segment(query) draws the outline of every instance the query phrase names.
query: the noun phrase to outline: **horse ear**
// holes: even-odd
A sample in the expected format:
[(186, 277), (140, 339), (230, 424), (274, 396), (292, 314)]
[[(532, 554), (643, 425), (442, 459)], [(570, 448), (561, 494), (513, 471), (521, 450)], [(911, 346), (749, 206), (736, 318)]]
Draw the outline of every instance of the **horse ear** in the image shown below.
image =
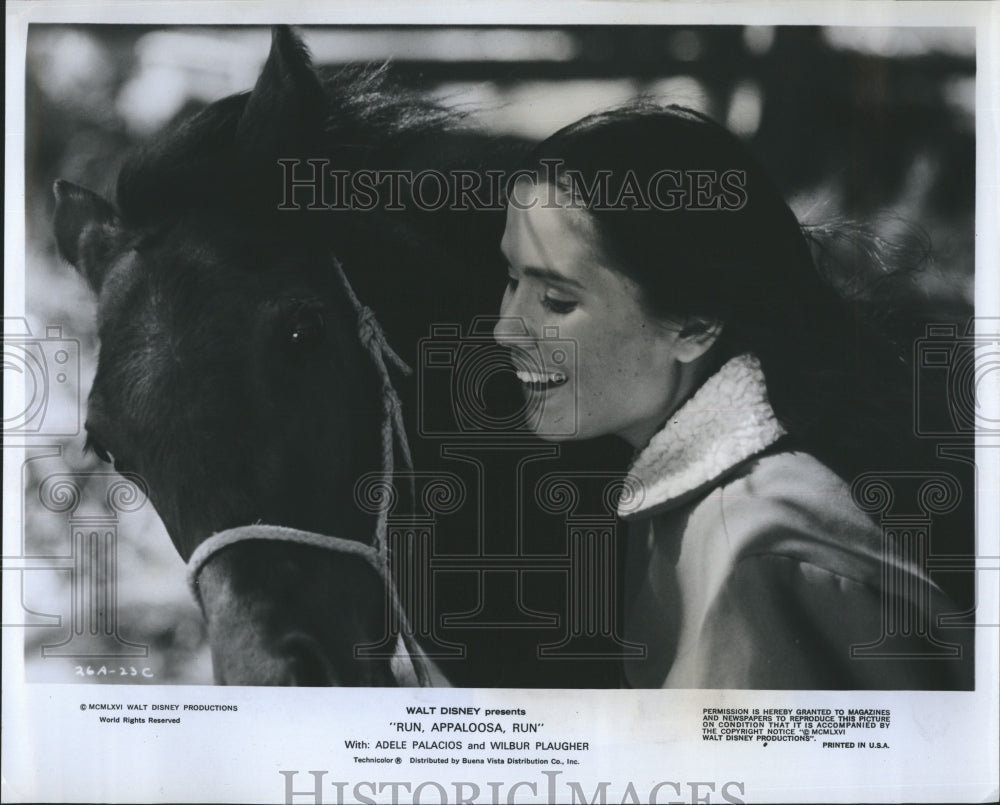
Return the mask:
[(325, 113), (325, 95), (317, 75), (312, 66), (308, 49), (288, 26), (275, 26), (272, 30), (272, 41), (269, 55), (256, 84), (250, 95), (237, 128), (236, 143), (245, 153), (253, 157), (271, 158), (282, 155), (298, 156), (302, 147), (317, 141), (323, 129)]
[(59, 253), (80, 272), (95, 292), (99, 292), (109, 262), (108, 258), (120, 241), (121, 223), (112, 205), (99, 195), (85, 188), (64, 180), (57, 180), (53, 189), (56, 200), (54, 227)]

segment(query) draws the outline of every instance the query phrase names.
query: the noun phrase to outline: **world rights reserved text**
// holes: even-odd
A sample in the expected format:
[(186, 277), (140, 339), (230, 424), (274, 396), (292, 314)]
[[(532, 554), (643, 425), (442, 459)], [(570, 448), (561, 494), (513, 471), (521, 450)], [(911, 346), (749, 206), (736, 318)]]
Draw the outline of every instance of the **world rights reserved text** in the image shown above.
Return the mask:
[(103, 724), (128, 726), (145, 725), (178, 725), (184, 722), (180, 713), (238, 712), (238, 704), (219, 704), (187, 703), (183, 704), (150, 702), (142, 703), (127, 703), (91, 702), (80, 704), (79, 709), (84, 712), (95, 711), (99, 723)]

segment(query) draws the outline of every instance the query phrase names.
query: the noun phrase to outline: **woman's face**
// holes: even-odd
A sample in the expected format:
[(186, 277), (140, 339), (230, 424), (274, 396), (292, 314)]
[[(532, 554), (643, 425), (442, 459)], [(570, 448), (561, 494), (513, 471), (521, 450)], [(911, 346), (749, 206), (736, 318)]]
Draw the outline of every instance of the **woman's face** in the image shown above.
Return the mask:
[(696, 357), (676, 326), (650, 318), (641, 308), (636, 283), (611, 268), (601, 249), (593, 221), (585, 211), (566, 207), (562, 193), (521, 179), (515, 187), (516, 205), (509, 205), (501, 248), (508, 262), (509, 281), (501, 305), (501, 319), (494, 330), (496, 340), (510, 349), (528, 406), (533, 429), (544, 438), (555, 440), (617, 435), (637, 447), (644, 446), (692, 389), (691, 360)]

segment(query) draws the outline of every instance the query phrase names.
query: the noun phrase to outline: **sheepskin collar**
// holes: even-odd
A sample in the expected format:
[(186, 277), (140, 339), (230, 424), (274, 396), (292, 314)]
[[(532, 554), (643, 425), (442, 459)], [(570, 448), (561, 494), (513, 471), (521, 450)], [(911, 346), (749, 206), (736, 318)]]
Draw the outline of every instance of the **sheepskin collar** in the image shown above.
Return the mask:
[(623, 496), (617, 512), (623, 519), (648, 516), (689, 499), (701, 492), (747, 459), (771, 446), (786, 433), (768, 401), (765, 381), (758, 359), (749, 353), (731, 359), (703, 384), (691, 398), (674, 413), (666, 424), (636, 456), (629, 473), (639, 486), (639, 494)]

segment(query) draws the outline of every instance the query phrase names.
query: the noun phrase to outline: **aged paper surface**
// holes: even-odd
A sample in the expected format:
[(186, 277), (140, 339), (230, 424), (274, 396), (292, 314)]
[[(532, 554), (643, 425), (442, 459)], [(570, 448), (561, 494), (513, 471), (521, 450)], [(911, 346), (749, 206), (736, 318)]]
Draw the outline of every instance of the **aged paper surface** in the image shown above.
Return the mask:
[[(989, 801), (997, 798), (1000, 523), (995, 491), (1000, 480), (1000, 246), (997, 239), (997, 113), (1000, 37), (996, 7), (986, 3), (804, 3), (738, 4), (574, 3), (398, 5), (237, 3), (67, 4), (8, 3), (4, 311), (3, 800), (13, 802), (714, 802)], [(924, 624), (893, 612), (852, 661), (883, 660), (899, 633), (925, 640), (928, 663), (947, 662), (953, 646), (975, 647), (975, 684), (940, 690), (749, 690), (619, 689), (611, 654), (581, 652), (554, 664), (543, 660), (589, 629), (628, 655), (614, 619), (596, 627), (568, 605), (559, 617), (538, 604), (554, 582), (593, 607), (601, 563), (578, 569), (573, 552), (511, 553), (489, 565), (431, 542), (424, 569), (446, 579), (472, 572), (472, 610), (428, 608), (423, 648), (457, 687), (215, 687), (207, 626), (186, 584), (185, 565), (147, 496), (147, 480), (102, 462), (104, 445), (83, 450), (99, 345), (94, 295), (56, 250), (51, 184), (61, 178), (113, 198), (116, 176), (128, 154), (169, 125), (256, 83), (277, 24), (293, 25), (323, 71), (361, 62), (381, 64), (398, 85), (433, 100), (494, 142), (511, 146), (538, 141), (584, 115), (642, 98), (688, 106), (719, 121), (751, 145), (801, 221), (823, 229), (845, 219), (869, 224), (886, 260), (922, 265), (912, 283), (887, 287), (892, 306), (913, 315), (913, 436), (937, 456), (931, 470), (868, 466), (860, 501), (886, 536), (915, 535), (911, 558), (957, 603)], [(469, 483), (462, 470), (498, 445), (468, 430), (457, 401), (453, 418), (420, 417), (418, 434), (442, 437), (457, 466), (430, 495), (443, 533)], [(480, 344), (470, 322), (442, 321), (418, 343), (420, 389), (455, 381), (462, 343)], [(548, 513), (569, 537), (622, 526), (611, 514), (563, 506), (568, 487), (551, 485)], [(482, 655), (499, 661), (453, 675), (456, 628), (480, 629)], [(527, 672), (502, 655), (533, 629), (549, 636)], [(476, 527), (489, 555), (510, 512), (492, 510)], [(545, 449), (514, 438), (502, 442), (523, 466), (546, 459)], [(438, 293), (472, 296), (498, 279), (472, 274)], [(513, 512), (519, 489), (491, 476), (487, 484)], [(596, 477), (583, 465), (569, 480), (585, 493)]]

